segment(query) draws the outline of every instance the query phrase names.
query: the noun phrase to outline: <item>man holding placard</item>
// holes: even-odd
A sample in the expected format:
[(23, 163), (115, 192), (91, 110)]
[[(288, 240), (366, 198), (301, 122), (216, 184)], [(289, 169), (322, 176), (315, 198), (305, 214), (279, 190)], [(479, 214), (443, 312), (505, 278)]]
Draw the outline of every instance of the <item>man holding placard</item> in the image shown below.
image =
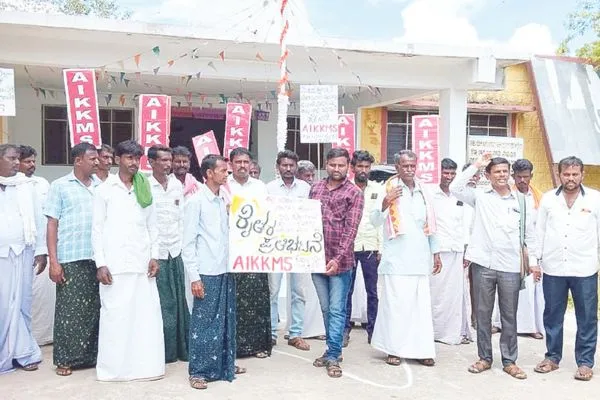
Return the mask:
[[(286, 150), (281, 152), (277, 155), (276, 166), (278, 170), (280, 177), (268, 183), (267, 188), (269, 195), (299, 198), (308, 198), (310, 187), (307, 183), (295, 177), (299, 158), (297, 154), (290, 150)], [(292, 274), (287, 274), (287, 281), (291, 288), (291, 319), (288, 344), (300, 350), (309, 351), (311, 346), (302, 338), (305, 306), (306, 301), (305, 296), (308, 274), (294, 273)], [(271, 301), (271, 328), (273, 345), (277, 339), (277, 330), (279, 318), (278, 307), (279, 292), (283, 275), (282, 273), (271, 273), (269, 276), (269, 282)]]
[(342, 377), (342, 370), (339, 364), (341, 360), (343, 339), (346, 314), (346, 304), (352, 276), (352, 270), (355, 266), (354, 251), (354, 243), (364, 206), (364, 199), (361, 190), (352, 183), (347, 177), (350, 160), (348, 150), (333, 147), (326, 155), (326, 168), (328, 177), (316, 183), (312, 186), (309, 197), (321, 201), (326, 261), (326, 272), (313, 274), (312, 278), (317, 292), (326, 328), (327, 351), (312, 364), (316, 367), (326, 367), (328, 376), (335, 378)]

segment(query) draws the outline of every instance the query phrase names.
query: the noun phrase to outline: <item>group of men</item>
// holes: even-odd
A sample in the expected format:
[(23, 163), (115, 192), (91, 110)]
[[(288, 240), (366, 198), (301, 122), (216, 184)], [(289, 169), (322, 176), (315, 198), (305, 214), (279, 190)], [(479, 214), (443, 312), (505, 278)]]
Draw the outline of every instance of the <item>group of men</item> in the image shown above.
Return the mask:
[[(82, 143), (72, 148), (73, 171), (45, 188), (33, 175), (30, 150), (11, 145), (0, 145), (0, 235), (0, 267), (7, 271), (0, 283), (0, 373), (17, 368), (37, 370), (42, 354), (31, 333), (31, 286), (35, 267), (39, 274), (49, 262), (49, 277), (56, 285), (53, 357), (57, 375), (68, 376), (77, 368), (95, 367), (100, 381), (123, 381), (162, 378), (166, 362), (189, 361), (189, 382), (194, 389), (205, 389), (210, 381), (230, 381), (247, 370), (235, 364), (243, 356), (268, 357), (278, 340), (280, 274), (228, 273), (229, 237), (228, 212), (234, 195), (250, 198), (282, 196), (320, 200), (326, 261), (325, 273), (288, 275), (291, 296), (287, 345), (309, 351), (304, 327), (315, 318), (325, 333), (326, 351), (312, 363), (334, 378), (342, 376), (342, 350), (350, 340), (352, 297), (358, 263), (362, 269), (367, 295), (367, 341), (387, 356), (385, 362), (396, 367), (404, 357), (430, 367), (435, 364), (435, 342), (460, 345), (472, 342), (470, 323), (476, 327), (479, 359), (467, 369), (476, 374), (492, 368), (491, 334), (495, 307), (501, 323), (500, 347), (504, 371), (518, 380), (527, 376), (517, 364), (517, 332), (546, 337), (547, 354), (534, 370), (543, 374), (557, 369), (562, 357), (563, 323), (569, 289), (573, 297), (578, 326), (576, 346), (577, 380), (591, 380), (597, 337), (598, 257), (600, 234), (600, 193), (583, 185), (583, 163), (574, 156), (560, 161), (558, 168), (561, 187), (542, 195), (530, 185), (534, 165), (522, 159), (512, 165), (514, 186), (510, 183), (510, 162), (486, 153), (457, 175), (457, 164), (449, 159), (442, 160), (440, 185), (426, 185), (415, 177), (418, 159), (412, 151), (400, 151), (393, 159), (397, 173), (382, 185), (368, 179), (374, 157), (361, 149), (351, 156), (345, 149), (333, 148), (326, 155), (327, 178), (314, 182), (315, 166), (288, 150), (279, 153), (275, 162), (278, 178), (266, 184), (260, 181), (260, 168), (246, 148), (233, 149), (229, 158), (209, 154), (200, 161), (201, 182), (189, 173), (192, 156), (187, 148), (154, 146), (147, 151), (151, 175), (140, 172), (141, 145), (129, 139), (113, 149)], [(308, 312), (311, 293), (315, 293), (322, 313)], [(480, 169), (484, 169), (490, 186), (477, 188)], [(109, 174), (113, 156), (119, 172)]]

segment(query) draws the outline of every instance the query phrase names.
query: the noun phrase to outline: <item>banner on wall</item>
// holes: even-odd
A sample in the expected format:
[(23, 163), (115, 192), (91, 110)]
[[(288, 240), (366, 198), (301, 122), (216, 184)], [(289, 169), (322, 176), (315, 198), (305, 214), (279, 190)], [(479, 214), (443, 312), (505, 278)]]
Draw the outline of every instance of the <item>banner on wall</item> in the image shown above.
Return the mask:
[(0, 116), (16, 116), (15, 93), (15, 85), (14, 70), (11, 68), (0, 68)]
[(301, 143), (333, 143), (337, 140), (338, 134), (338, 87), (335, 85), (301, 85), (300, 90), (300, 139)]
[(87, 142), (99, 147), (102, 145), (100, 126), (95, 75), (94, 69), (64, 69), (63, 74), (68, 115), (71, 148), (72, 147), (82, 142)]
[(148, 161), (147, 152), (150, 147), (155, 146), (169, 146), (170, 127), (171, 115), (171, 97), (166, 95), (143, 94), (139, 96), (139, 141), (144, 150), (144, 154), (140, 160), (140, 170), (144, 172), (150, 172), (151, 168)]
[[(338, 138), (334, 143), (334, 147), (346, 149), (351, 158), (355, 150), (355, 114), (340, 114), (338, 118)], [(353, 180), (354, 175), (350, 169), (348, 172), (348, 178)]]
[[(493, 157), (502, 157), (507, 159), (511, 164), (517, 160), (523, 158), (524, 145), (523, 138), (501, 137), (470, 135), (468, 137), (468, 162), (473, 163), (482, 153), (490, 152)], [(485, 177), (483, 173), (477, 187), (489, 187), (489, 182)]]
[(252, 108), (250, 104), (242, 103), (227, 103), (226, 108), (225, 136), (223, 150), (223, 156), (228, 158), (231, 151), (236, 148), (241, 147), (249, 149), (250, 135), (250, 125)]
[(381, 163), (383, 160), (381, 149), (382, 149), (382, 138), (384, 126), (384, 120), (383, 116), (386, 108), (360, 108), (361, 115), (360, 148), (367, 151), (374, 156), (376, 163)]
[(412, 117), (412, 150), (417, 156), (417, 167), (415, 176), (424, 183), (431, 184), (439, 184), (440, 180), (441, 172), (439, 145), (439, 115), (420, 115)]
[(258, 272), (263, 273), (324, 273), (326, 266), (320, 201), (286, 196), (270, 196), (260, 199), (234, 196), (230, 206), (229, 227), (229, 262), (228, 271), (236, 273)]
[(212, 154), (219, 155), (219, 148), (213, 131), (212, 130), (204, 134), (193, 137), (192, 141), (194, 149), (199, 165), (201, 164), (202, 160), (206, 155)]

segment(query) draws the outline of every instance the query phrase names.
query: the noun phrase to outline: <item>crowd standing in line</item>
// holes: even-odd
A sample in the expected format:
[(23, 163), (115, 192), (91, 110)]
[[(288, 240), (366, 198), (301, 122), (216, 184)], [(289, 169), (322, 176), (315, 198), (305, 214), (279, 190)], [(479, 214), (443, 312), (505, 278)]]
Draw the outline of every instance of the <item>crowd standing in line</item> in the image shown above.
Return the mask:
[[(327, 349), (312, 363), (333, 378), (342, 376), (342, 350), (350, 341), (352, 295), (358, 263), (362, 269), (367, 295), (367, 341), (384, 354), (386, 363), (397, 367), (405, 357), (430, 368), (435, 365), (435, 342), (455, 345), (472, 343), (470, 325), (475, 326), (478, 358), (467, 370), (477, 375), (490, 369), (493, 362), (491, 340), (493, 325), (501, 330), (500, 345), (502, 369), (513, 378), (526, 379), (526, 372), (517, 365), (519, 333), (546, 339), (547, 355), (534, 369), (538, 374), (556, 371), (562, 358), (564, 316), (569, 290), (574, 301), (577, 324), (575, 379), (591, 380), (597, 343), (598, 257), (600, 234), (600, 193), (583, 185), (584, 165), (577, 157), (564, 158), (557, 167), (561, 186), (543, 195), (530, 184), (534, 166), (527, 160), (517, 160), (512, 166), (506, 159), (485, 154), (457, 175), (458, 164), (449, 159), (442, 160), (440, 185), (427, 185), (416, 178), (417, 154), (404, 150), (395, 155), (396, 174), (381, 185), (367, 179), (375, 159), (367, 152), (332, 148), (326, 155), (326, 178), (315, 181), (315, 166), (288, 150), (279, 153), (274, 163), (279, 177), (265, 185), (260, 179), (260, 167), (247, 149), (237, 148), (228, 156), (208, 155), (200, 163), (201, 183), (189, 173), (191, 154), (187, 148), (150, 147), (148, 154), (151, 176), (140, 172), (141, 145), (128, 139), (112, 148), (81, 143), (72, 148), (73, 171), (49, 184), (35, 175), (35, 150), (27, 146), (0, 145), (0, 265), (5, 274), (0, 282), (0, 374), (17, 368), (34, 372), (43, 358), (32, 332), (32, 287), (34, 273), (41, 274), (48, 263), (49, 277), (56, 285), (53, 361), (58, 376), (69, 376), (77, 369), (95, 367), (99, 381), (159, 380), (165, 373), (165, 363), (189, 360), (189, 383), (193, 389), (206, 389), (210, 381), (230, 381), (247, 370), (235, 363), (241, 357), (268, 358), (277, 342), (281, 306), (290, 306), (287, 344), (303, 352), (310, 349), (304, 328), (321, 325)], [(278, 304), (283, 274), (229, 273), (229, 205), (234, 195), (261, 198), (269, 195), (313, 199), (321, 202), (326, 264), (324, 273), (302, 274), (288, 274), (289, 305)], [(491, 186), (476, 188), (481, 168)], [(119, 172), (109, 174), (114, 159)], [(313, 306), (318, 298), (320, 314)]]

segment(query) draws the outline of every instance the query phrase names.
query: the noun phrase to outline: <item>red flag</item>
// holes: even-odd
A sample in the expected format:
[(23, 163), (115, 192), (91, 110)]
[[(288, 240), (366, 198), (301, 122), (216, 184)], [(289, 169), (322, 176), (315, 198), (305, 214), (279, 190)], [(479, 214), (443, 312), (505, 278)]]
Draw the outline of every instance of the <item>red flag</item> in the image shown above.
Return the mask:
[(170, 96), (164, 95), (151, 95), (143, 94), (139, 96), (139, 140), (141, 145), (144, 149), (144, 154), (140, 161), (140, 170), (146, 172), (151, 171), (147, 156), (147, 149), (155, 145), (169, 146), (171, 107), (171, 100)]
[(70, 134), (70, 141), (72, 147), (82, 142), (89, 142), (97, 147), (101, 147), (101, 137), (97, 99), (96, 80), (95, 71), (91, 69), (64, 69), (63, 73), (68, 114)]

